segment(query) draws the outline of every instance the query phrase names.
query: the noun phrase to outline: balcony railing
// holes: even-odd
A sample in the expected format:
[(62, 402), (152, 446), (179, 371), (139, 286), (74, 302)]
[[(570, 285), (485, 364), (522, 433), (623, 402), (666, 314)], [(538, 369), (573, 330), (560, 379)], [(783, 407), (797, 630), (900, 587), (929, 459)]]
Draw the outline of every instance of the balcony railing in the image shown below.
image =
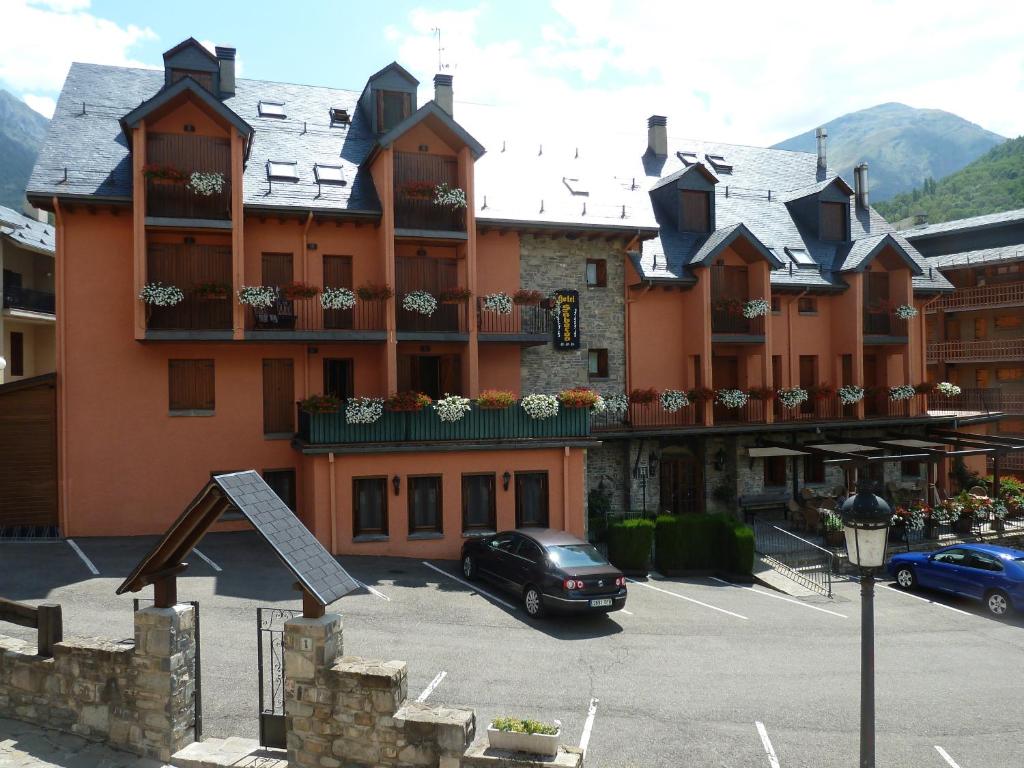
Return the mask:
[(747, 318), (743, 316), (741, 305), (733, 306), (734, 305), (724, 306), (713, 301), (711, 315), (712, 321), (711, 328), (713, 334), (729, 334), (763, 336), (765, 332), (765, 317)]
[(344, 412), (332, 413), (310, 413), (298, 408), (299, 438), (309, 444), (324, 444), (422, 441), (465, 441), (588, 437), (590, 433), (590, 414), (587, 408), (561, 408), (553, 418), (533, 419), (518, 404), (504, 409), (482, 409), (474, 404), (469, 412), (456, 422), (443, 422), (432, 408), (416, 412), (399, 412), (385, 411), (377, 422), (370, 424), (347, 424)]
[(855, 405), (843, 405), (836, 394), (822, 399), (810, 399), (795, 407), (785, 407), (778, 401), (773, 401), (774, 420), (778, 422), (844, 420), (857, 420), (857, 410)]
[(1019, 360), (1024, 358), (1024, 338), (976, 340), (968, 341), (950, 341), (934, 343), (927, 346), (927, 359), (928, 363), (946, 362)]
[(394, 176), (395, 184), (395, 228), (405, 229), (465, 232), (465, 210), (434, 204), (434, 191), (438, 184), (446, 184), (452, 188), (458, 187), (458, 163), (457, 158), (426, 154), (397, 152), (395, 156)]
[[(146, 146), (146, 162), (148, 167), (165, 166), (178, 171), (185, 176), (185, 181), (174, 181), (164, 178), (146, 178), (146, 214), (151, 217), (226, 220), (231, 218), (231, 153), (230, 140), (189, 134), (150, 134)], [(201, 194), (189, 188), (187, 180), (194, 171), (219, 174), (225, 179), (221, 191), (208, 195)]]
[(529, 305), (513, 304), (511, 314), (502, 314), (485, 309), (483, 305), (484, 298), (477, 298), (477, 323), (479, 334), (544, 336), (550, 333), (549, 319), (551, 311), (539, 305)]
[(464, 333), (468, 332), (467, 319), (467, 303), (463, 301), (448, 303), (440, 301), (432, 315), (424, 315), (418, 312), (405, 310), (399, 300), (396, 305), (397, 319), (397, 330), (405, 332), (427, 332)]
[(765, 419), (765, 401), (750, 399), (742, 408), (732, 408), (716, 403), (713, 407), (713, 417), (715, 425), (763, 423)]
[(250, 308), (250, 330), (257, 331), (316, 332), (321, 333), (348, 331), (384, 331), (386, 301), (377, 299), (370, 300), (358, 299), (354, 308), (347, 310), (324, 310), (318, 297), (299, 299), (280, 298), (273, 306), (266, 308)]
[(893, 310), (885, 309), (870, 309), (865, 306), (863, 317), (863, 333), (867, 336), (883, 336), (908, 337), (908, 321), (897, 316)]
[[(231, 247), (226, 245), (203, 245), (180, 243), (153, 242), (148, 244), (146, 281), (179, 287), (184, 292), (185, 300), (173, 307), (147, 306), (147, 329), (182, 331), (231, 330), (233, 326), (232, 297)], [(217, 290), (204, 292), (195, 289), (202, 286)]]
[(951, 412), (1001, 412), (1013, 415), (1024, 415), (1024, 391), (993, 388), (961, 388), (961, 394), (954, 397), (946, 397), (934, 391), (928, 398), (928, 406), (930, 411)]
[(591, 416), (591, 423), (593, 431), (613, 431), (622, 430), (687, 428), (703, 425), (704, 404), (695, 405), (693, 403), (674, 412), (666, 411), (659, 401), (651, 403), (631, 403), (625, 413), (614, 413), (606, 412)]
[(976, 309), (986, 309), (999, 306), (1024, 306), (1024, 282), (1017, 282), (998, 285), (989, 285), (958, 289), (954, 293), (941, 296), (927, 306), (927, 312), (931, 313), (939, 311), (956, 311)]
[(55, 297), (52, 292), (23, 288), (19, 286), (5, 285), (3, 289), (3, 309), (16, 309), (40, 313), (55, 314)]
[(912, 398), (897, 400), (889, 399), (888, 388), (884, 388), (881, 392), (865, 394), (864, 401), (865, 418), (908, 418), (915, 413), (923, 415), (927, 404), (926, 395), (916, 395)]
[(232, 318), (232, 304), (230, 295), (218, 296), (202, 295), (185, 290), (185, 300), (172, 307), (146, 306), (147, 320), (146, 326), (148, 330), (169, 331), (186, 331), (231, 330), (233, 325)]
[(207, 196), (194, 193), (183, 183), (169, 182), (165, 180), (151, 178), (146, 180), (147, 198), (147, 216), (154, 217), (211, 220), (227, 220), (231, 219), (230, 192), (230, 183), (225, 180), (221, 192)]

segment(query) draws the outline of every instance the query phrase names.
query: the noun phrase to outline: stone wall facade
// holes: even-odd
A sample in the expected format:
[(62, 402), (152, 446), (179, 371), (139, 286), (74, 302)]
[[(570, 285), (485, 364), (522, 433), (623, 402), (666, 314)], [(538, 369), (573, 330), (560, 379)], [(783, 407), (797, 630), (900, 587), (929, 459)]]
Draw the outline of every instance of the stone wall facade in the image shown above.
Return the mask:
[(168, 761), (173, 753), (194, 741), (194, 702), (195, 618), (193, 606), (180, 605), (170, 609), (147, 608), (135, 613), (135, 647), (96, 638), (67, 640), (55, 645), (52, 658), (39, 657), (33, 644), (0, 635), (0, 716), (21, 720), (72, 733), (159, 760)]

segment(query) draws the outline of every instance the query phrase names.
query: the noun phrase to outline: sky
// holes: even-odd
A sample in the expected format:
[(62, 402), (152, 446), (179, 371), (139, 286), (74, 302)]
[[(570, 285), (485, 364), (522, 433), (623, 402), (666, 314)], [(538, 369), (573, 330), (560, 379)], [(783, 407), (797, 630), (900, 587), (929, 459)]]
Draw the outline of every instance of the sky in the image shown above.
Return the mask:
[(890, 101), (950, 111), (1004, 136), (1024, 134), (1024, 3), (989, 0), (958, 2), (906, 0), (859, 0), (852, 2), (633, 0), (472, 0), (354, 3), (347, 0), (173, 0), (0, 0), (0, 20), (6, 29), (0, 49), (0, 85), (49, 117), (71, 61), (154, 68), (161, 66), (161, 53), (191, 35), (205, 44), (237, 47), (239, 76), (360, 90), (370, 74), (396, 59), (421, 81), (421, 103), (431, 97), (432, 77), (440, 69), (454, 76), (455, 101), (501, 106), (522, 117), (524, 129), (552, 120), (588, 121), (615, 133), (628, 117), (631, 131), (645, 130), (648, 114), (668, 115), (670, 136), (767, 146), (851, 111)]

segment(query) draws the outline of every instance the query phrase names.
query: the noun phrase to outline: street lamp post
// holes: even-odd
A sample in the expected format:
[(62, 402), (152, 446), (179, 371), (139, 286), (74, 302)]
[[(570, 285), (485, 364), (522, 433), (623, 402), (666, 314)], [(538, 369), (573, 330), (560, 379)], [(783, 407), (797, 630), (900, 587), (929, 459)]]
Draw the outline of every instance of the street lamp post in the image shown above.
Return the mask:
[(860, 740), (860, 768), (875, 768), (874, 624), (874, 572), (884, 564), (891, 514), (890, 505), (870, 490), (870, 481), (860, 481), (856, 494), (845, 501), (841, 509), (846, 545), (850, 562), (859, 568), (861, 579), (861, 717)]

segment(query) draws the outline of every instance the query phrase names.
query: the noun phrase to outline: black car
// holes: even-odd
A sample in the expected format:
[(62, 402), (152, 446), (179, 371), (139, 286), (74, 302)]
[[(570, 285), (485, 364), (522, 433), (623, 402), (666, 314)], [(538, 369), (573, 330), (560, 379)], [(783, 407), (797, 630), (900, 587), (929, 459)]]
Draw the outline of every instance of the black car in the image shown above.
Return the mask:
[(585, 612), (607, 612), (623, 609), (627, 597), (626, 580), (622, 572), (609, 563), (592, 545), (563, 531), (530, 528), (503, 532), (494, 535), (467, 540), (462, 549), (462, 570), (467, 579), (486, 578), (519, 594), (528, 615), (536, 619), (548, 611)]

